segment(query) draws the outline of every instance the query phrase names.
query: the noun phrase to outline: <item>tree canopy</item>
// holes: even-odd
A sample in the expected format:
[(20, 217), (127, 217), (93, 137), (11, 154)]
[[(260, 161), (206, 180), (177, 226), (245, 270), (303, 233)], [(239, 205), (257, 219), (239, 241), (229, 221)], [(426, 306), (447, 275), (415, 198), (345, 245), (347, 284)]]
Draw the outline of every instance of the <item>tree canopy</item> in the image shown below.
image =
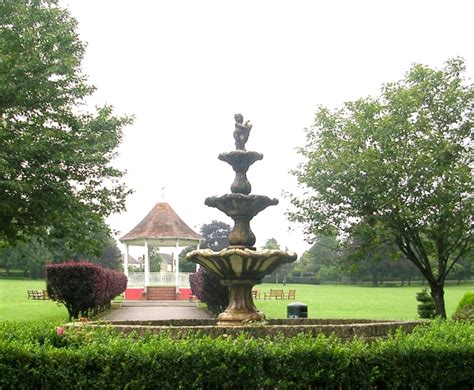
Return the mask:
[(202, 225), (200, 231), (204, 239), (201, 245), (201, 249), (210, 249), (214, 251), (219, 251), (225, 248), (229, 245), (228, 241), (228, 237), (231, 231), (231, 227), (226, 223), (221, 221), (213, 220), (211, 223)]
[(130, 192), (120, 180), (124, 173), (110, 165), (122, 139), (122, 128), (131, 123), (131, 118), (115, 116), (111, 106), (100, 107), (91, 113), (84, 109), (86, 99), (94, 90), (80, 69), (85, 48), (76, 31), (77, 21), (54, 0), (27, 0), (23, 1), (4, 1), (0, 3), (0, 204), (0, 241), (11, 245), (34, 236), (43, 241), (62, 239), (67, 240), (73, 245), (94, 246), (94, 235), (108, 230), (103, 221), (109, 214), (123, 210), (126, 195)]
[(466, 80), (464, 62), (458, 58), (447, 61), (443, 69), (435, 69), (419, 64), (414, 65), (400, 81), (383, 85), (380, 97), (362, 99), (345, 103), (343, 107), (334, 111), (321, 106), (316, 113), (314, 125), (306, 132), (307, 144), (299, 150), (305, 160), (294, 172), (299, 182), (306, 190), (302, 197), (293, 197), (292, 201), (296, 208), (290, 219), (304, 223), (307, 238), (335, 230), (346, 231), (361, 223), (377, 231), (388, 232), (400, 251), (417, 267), (429, 282), (438, 315), (445, 317), (443, 282), (455, 264), (472, 250), (472, 132), (474, 117), (474, 86)]

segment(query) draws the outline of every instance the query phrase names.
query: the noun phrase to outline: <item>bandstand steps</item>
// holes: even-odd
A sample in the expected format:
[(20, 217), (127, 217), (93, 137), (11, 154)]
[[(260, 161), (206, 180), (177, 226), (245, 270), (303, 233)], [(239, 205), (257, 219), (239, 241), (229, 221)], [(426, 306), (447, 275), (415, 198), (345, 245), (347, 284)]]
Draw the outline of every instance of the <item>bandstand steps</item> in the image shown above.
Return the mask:
[(176, 300), (176, 288), (174, 287), (148, 287), (147, 292), (147, 300)]

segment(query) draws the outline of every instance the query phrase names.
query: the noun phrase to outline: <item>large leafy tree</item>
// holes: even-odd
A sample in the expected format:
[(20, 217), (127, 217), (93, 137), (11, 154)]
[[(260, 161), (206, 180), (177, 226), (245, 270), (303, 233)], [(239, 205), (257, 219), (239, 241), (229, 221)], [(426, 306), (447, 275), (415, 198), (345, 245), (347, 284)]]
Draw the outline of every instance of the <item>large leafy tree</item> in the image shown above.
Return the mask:
[(201, 248), (206, 249), (210, 249), (214, 251), (220, 251), (228, 246), (228, 236), (231, 231), (231, 227), (226, 223), (221, 221), (213, 220), (211, 223), (202, 225), (200, 231), (205, 240), (201, 243)]
[(333, 111), (322, 107), (317, 110), (314, 124), (307, 132), (307, 144), (299, 150), (305, 160), (295, 172), (300, 184), (307, 188), (304, 196), (292, 198), (296, 209), (291, 219), (305, 223), (308, 238), (334, 228), (344, 230), (360, 223), (390, 232), (398, 248), (420, 271), (428, 281), (435, 303), (437, 316), (446, 317), (444, 301), (444, 284), (446, 277), (460, 259), (472, 250), (472, 132), (474, 116), (474, 86), (466, 80), (464, 62), (460, 59), (450, 59), (441, 70), (417, 64), (413, 66), (401, 81), (384, 85), (379, 98), (368, 98), (346, 103), (341, 109)]
[(111, 162), (122, 139), (122, 128), (131, 122), (131, 118), (114, 116), (111, 106), (104, 106), (91, 113), (84, 110), (85, 100), (94, 90), (80, 69), (85, 47), (78, 37), (76, 20), (54, 0), (0, 1), (0, 205), (0, 241), (11, 245), (33, 236), (43, 240), (65, 239), (72, 244), (95, 246), (94, 235), (108, 230), (103, 220), (111, 213), (123, 210), (125, 198), (129, 191), (121, 181), (123, 172), (112, 167)]

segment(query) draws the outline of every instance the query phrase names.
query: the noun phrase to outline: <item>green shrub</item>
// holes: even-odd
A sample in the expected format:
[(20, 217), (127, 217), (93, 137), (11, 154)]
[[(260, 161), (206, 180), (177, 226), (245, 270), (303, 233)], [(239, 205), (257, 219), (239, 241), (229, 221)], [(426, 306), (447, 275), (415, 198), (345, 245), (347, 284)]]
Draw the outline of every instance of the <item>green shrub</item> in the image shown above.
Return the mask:
[(471, 389), (474, 384), (474, 324), (467, 322), (434, 321), (431, 325), (417, 327), (411, 335), (398, 333), (386, 339), (370, 342), (359, 340), (343, 342), (334, 337), (318, 337), (300, 336), (292, 338), (253, 338), (244, 333), (237, 337), (222, 337), (192, 336), (177, 340), (164, 334), (143, 336), (119, 334), (107, 327), (96, 329), (89, 327), (66, 328), (62, 334), (58, 334), (56, 325), (11, 323), (0, 324), (0, 389), (28, 389), (61, 387), (73, 389), (78, 388), (96, 389), (111, 388), (157, 388), (161, 389), (192, 388), (284, 389), (297, 388), (441, 388)]
[(435, 317), (435, 307), (434, 300), (428, 292), (426, 288), (420, 292), (416, 293), (416, 300), (421, 303), (417, 307), (418, 317), (423, 318), (430, 319)]
[(453, 315), (453, 319), (458, 320), (467, 320), (474, 321), (474, 292), (466, 292), (460, 301)]

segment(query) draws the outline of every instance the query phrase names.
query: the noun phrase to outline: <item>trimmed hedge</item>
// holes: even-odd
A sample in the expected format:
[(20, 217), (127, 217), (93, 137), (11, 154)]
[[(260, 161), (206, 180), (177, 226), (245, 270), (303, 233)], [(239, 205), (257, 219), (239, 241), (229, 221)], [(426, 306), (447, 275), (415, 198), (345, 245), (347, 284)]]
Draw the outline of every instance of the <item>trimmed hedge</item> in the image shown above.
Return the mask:
[(427, 288), (423, 288), (420, 292), (416, 293), (416, 300), (421, 303), (417, 307), (418, 317), (426, 319), (430, 319), (435, 318), (435, 305), (434, 301)]
[(56, 264), (52, 264), (45, 267), (45, 271), (48, 295), (54, 300), (64, 304), (68, 311), (70, 319), (77, 318), (81, 315), (87, 318), (90, 314), (94, 315), (110, 307), (111, 300), (126, 290), (127, 284), (127, 279), (124, 274), (110, 269), (104, 268), (97, 264), (82, 261), (80, 262), (67, 262)]
[(111, 328), (92, 329), (87, 326), (59, 331), (53, 326), (45, 324), (0, 324), (0, 388), (5, 389), (64, 388), (110, 389), (115, 388), (153, 388), (166, 389), (187, 388), (289, 389), (310, 388), (415, 388), (420, 389), (443, 388), (470, 389), (474, 384), (474, 324), (467, 322), (447, 322), (435, 321), (432, 325), (419, 327), (410, 335), (398, 333), (385, 340), (366, 342), (359, 340), (343, 342), (334, 337), (315, 337), (300, 336), (293, 338), (259, 339), (250, 337), (244, 333), (237, 337), (221, 337), (214, 339), (196, 336), (175, 340), (165, 334), (142, 336), (118, 334)]
[(458, 320), (467, 320), (474, 321), (474, 292), (466, 292), (460, 301), (452, 317), (453, 319)]

